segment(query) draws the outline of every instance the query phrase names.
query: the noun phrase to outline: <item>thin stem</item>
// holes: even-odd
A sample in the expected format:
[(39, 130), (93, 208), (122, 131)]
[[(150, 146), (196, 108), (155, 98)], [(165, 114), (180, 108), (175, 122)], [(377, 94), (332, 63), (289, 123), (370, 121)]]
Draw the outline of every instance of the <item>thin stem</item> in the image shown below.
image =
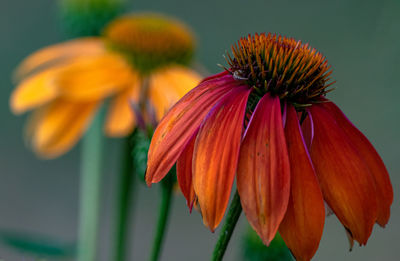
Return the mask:
[(121, 168), (120, 174), (120, 178), (117, 191), (118, 195), (117, 202), (117, 212), (115, 232), (115, 241), (113, 256), (115, 258), (111, 259), (117, 261), (122, 261), (126, 260), (126, 254), (127, 246), (129, 242), (129, 237), (130, 225), (132, 221), (131, 217), (132, 213), (131, 208), (133, 199), (134, 189), (136, 182), (136, 177), (133, 173), (133, 163), (132, 152), (133, 148), (132, 139), (132, 134), (125, 139), (123, 146)]
[(159, 260), (160, 253), (162, 248), (163, 240), (165, 236), (166, 227), (168, 220), (172, 198), (173, 181), (173, 175), (172, 170), (164, 179), (161, 184), (162, 195), (158, 220), (156, 234), (154, 239), (152, 251), (150, 260), (155, 261)]
[(80, 203), (79, 232), (77, 256), (78, 261), (96, 261), (98, 231), (99, 215), (102, 170), (102, 127), (104, 110), (101, 110), (95, 118), (91, 126), (83, 139), (81, 157), (81, 166)]
[(218, 240), (215, 246), (212, 258), (213, 261), (220, 261), (222, 260), (235, 227), (242, 211), (242, 209), (238, 192), (236, 192), (230, 206), (229, 211), (222, 229)]
[(149, 77), (143, 77), (141, 81), (142, 82), (141, 85), (139, 96), (139, 107), (142, 113), (143, 112), (147, 109), (146, 108), (149, 95), (150, 81)]

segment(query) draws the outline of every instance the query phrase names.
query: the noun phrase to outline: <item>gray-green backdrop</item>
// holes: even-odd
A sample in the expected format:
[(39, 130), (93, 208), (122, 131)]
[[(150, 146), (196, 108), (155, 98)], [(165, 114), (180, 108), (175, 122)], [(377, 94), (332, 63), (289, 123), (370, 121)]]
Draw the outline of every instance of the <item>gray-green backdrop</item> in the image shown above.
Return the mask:
[[(131, 3), (133, 9), (159, 11), (174, 15), (186, 21), (197, 33), (198, 45), (197, 61), (205, 65), (211, 73), (219, 72), (216, 64), (225, 62), (222, 56), (240, 36), (256, 32), (275, 32), (307, 41), (325, 55), (334, 69), (335, 91), (329, 95), (374, 144), (389, 169), (395, 193), (391, 219), (385, 230), (376, 226), (366, 247), (357, 247), (349, 254), (347, 240), (344, 230), (333, 215), (327, 219), (323, 239), (314, 260), (399, 260), (400, 226), (399, 189), (400, 105), (400, 0), (369, 1), (363, 0), (310, 1), (270, 0), (138, 0)], [(57, 160), (49, 161), (38, 160), (25, 146), (21, 135), (25, 117), (16, 117), (11, 114), (8, 105), (9, 95), (13, 88), (10, 78), (13, 69), (23, 57), (43, 46), (63, 41), (64, 37), (57, 19), (56, 0), (0, 0), (0, 182), (0, 229), (38, 233), (67, 242), (73, 242), (76, 237), (78, 198), (78, 168), (79, 152), (77, 148)], [(217, 235), (209, 232), (203, 225), (199, 213), (189, 215), (182, 197), (178, 196), (174, 202), (172, 216), (162, 260), (208, 260)], [(153, 226), (156, 216), (158, 191), (155, 185), (153, 189), (141, 188), (135, 221), (132, 254), (133, 260), (145, 260), (153, 233)], [(108, 140), (107, 149), (100, 243), (102, 260), (108, 260), (109, 230), (115, 183), (115, 176), (119, 144), (118, 140)], [(226, 260), (240, 260), (240, 232), (246, 225), (244, 214), (240, 221), (240, 227), (235, 233)], [(33, 260), (0, 245), (0, 260)]]

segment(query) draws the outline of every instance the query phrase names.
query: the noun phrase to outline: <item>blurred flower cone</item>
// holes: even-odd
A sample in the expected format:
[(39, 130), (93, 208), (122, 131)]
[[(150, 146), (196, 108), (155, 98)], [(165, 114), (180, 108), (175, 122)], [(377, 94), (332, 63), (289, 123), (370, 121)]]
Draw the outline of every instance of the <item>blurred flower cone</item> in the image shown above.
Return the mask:
[(113, 137), (121, 137), (130, 134), (137, 124), (130, 103), (138, 104), (142, 113), (147, 116), (149, 111), (154, 111), (158, 121), (174, 103), (199, 82), (199, 75), (188, 67), (193, 57), (194, 40), (190, 31), (179, 21), (157, 14), (133, 14), (116, 19), (107, 26), (102, 37), (89, 37), (76, 39), (44, 48), (27, 57), (15, 71), (15, 80), (19, 83), (11, 96), (10, 105), (12, 110), (16, 115), (33, 109), (26, 128), (27, 139), (37, 154), (46, 158), (54, 158), (68, 151), (81, 137), (90, 124), (92, 119), (100, 105), (110, 99), (104, 130), (107, 135)]

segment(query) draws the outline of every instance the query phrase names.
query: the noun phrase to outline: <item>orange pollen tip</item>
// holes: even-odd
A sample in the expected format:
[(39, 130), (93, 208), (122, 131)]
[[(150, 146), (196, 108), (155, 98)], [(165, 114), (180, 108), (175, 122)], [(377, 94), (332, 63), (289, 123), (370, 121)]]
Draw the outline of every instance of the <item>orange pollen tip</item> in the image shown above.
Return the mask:
[(236, 80), (243, 81), (255, 89), (257, 94), (261, 96), (268, 92), (292, 103), (298, 108), (308, 106), (312, 103), (317, 101), (319, 96), (324, 95), (331, 90), (326, 89), (335, 82), (330, 82), (329, 76), (332, 72), (325, 57), (315, 49), (292, 38), (288, 38), (276, 35), (262, 33), (242, 38), (232, 47), (233, 58), (229, 53), (226, 59), (230, 67), (228, 70)]

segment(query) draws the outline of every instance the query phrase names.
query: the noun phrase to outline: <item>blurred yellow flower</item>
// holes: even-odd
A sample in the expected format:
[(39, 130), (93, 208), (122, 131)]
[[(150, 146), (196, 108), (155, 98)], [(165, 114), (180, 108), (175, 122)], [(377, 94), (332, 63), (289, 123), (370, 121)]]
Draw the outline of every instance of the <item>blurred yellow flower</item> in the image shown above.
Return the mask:
[[(158, 119), (181, 97), (199, 82), (201, 76), (187, 67), (193, 55), (194, 40), (189, 30), (178, 21), (156, 14), (137, 14), (116, 19), (106, 28), (103, 37), (80, 38), (51, 46), (38, 51), (26, 58), (16, 70), (15, 77), (18, 84), (11, 97), (10, 104), (12, 110), (16, 115), (35, 108), (28, 122), (26, 130), (28, 140), (38, 155), (48, 158), (56, 157), (66, 152), (78, 141), (89, 125), (98, 108), (110, 97), (110, 102), (104, 128), (108, 136), (119, 137), (129, 135), (135, 126), (135, 117), (130, 106), (131, 102), (139, 104), (150, 103)], [(146, 106), (142, 106), (142, 113), (146, 113)]]

